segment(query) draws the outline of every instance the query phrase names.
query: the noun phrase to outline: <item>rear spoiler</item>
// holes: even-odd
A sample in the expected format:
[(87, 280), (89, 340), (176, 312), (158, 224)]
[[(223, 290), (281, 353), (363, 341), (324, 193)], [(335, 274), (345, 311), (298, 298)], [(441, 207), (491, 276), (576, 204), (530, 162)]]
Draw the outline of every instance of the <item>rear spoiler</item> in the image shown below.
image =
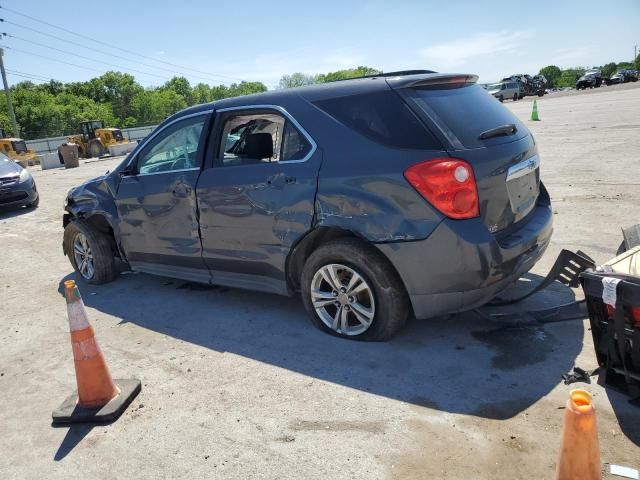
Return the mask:
[(473, 74), (425, 74), (425, 75), (405, 77), (404, 76), (387, 78), (387, 82), (391, 88), (412, 88), (427, 89), (432, 88), (436, 89), (445, 88), (458, 88), (475, 84), (478, 80), (478, 76)]

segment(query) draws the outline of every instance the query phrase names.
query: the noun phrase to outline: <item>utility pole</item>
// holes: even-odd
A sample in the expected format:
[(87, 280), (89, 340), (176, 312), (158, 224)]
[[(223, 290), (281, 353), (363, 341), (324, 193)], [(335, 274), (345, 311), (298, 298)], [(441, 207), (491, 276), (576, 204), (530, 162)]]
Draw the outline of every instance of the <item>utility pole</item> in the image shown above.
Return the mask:
[(10, 119), (14, 136), (18, 137), (19, 135), (15, 114), (13, 107), (10, 90), (8, 83), (4, 66), (3, 57), (4, 50), (0, 47), (0, 71), (2, 78), (8, 109)]

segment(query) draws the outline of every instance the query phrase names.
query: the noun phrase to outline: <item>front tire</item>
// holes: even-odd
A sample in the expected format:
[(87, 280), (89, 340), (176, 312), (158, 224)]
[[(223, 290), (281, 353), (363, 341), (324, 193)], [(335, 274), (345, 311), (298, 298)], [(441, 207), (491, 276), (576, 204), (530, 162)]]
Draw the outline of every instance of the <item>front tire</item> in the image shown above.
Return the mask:
[(67, 225), (64, 231), (63, 244), (64, 252), (68, 257), (74, 269), (83, 279), (92, 284), (104, 284), (114, 279), (116, 273), (115, 258), (108, 236), (83, 220), (74, 220)]
[(327, 333), (344, 338), (368, 341), (384, 341), (395, 335), (405, 323), (409, 312), (409, 300), (401, 280), (387, 260), (380, 252), (358, 240), (349, 238), (336, 240), (320, 247), (310, 255), (305, 264), (301, 279), (301, 288), (304, 305), (314, 325)]

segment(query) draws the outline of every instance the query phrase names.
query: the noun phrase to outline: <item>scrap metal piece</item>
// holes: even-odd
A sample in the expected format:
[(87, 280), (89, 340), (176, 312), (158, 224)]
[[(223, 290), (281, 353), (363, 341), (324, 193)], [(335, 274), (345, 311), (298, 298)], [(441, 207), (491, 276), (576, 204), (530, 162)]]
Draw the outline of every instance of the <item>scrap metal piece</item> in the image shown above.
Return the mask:
[(627, 228), (622, 228), (623, 238), (624, 238), (623, 243), (624, 249), (625, 251), (629, 250), (634, 247), (640, 245), (640, 223), (635, 225)]
[(584, 382), (590, 384), (591, 382), (591, 376), (597, 375), (599, 371), (599, 368), (587, 371), (579, 367), (573, 367), (573, 373), (562, 374), (562, 378), (565, 385), (568, 385), (577, 382)]
[(596, 266), (594, 260), (581, 251), (575, 252), (563, 249), (558, 256), (553, 266), (547, 275), (535, 288), (524, 295), (511, 299), (503, 299), (497, 298), (492, 300), (488, 305), (493, 306), (502, 306), (517, 303), (529, 297), (550, 285), (555, 281), (559, 282), (570, 287), (575, 288), (579, 286), (579, 276), (583, 271)]

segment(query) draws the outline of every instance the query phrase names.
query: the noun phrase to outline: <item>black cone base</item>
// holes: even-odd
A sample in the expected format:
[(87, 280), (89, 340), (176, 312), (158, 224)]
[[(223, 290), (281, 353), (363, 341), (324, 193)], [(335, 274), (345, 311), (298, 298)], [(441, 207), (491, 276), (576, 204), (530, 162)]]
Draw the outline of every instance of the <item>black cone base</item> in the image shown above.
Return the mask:
[(76, 423), (107, 423), (115, 421), (124, 411), (141, 390), (141, 382), (137, 379), (114, 379), (114, 382), (120, 390), (120, 394), (106, 404), (100, 407), (90, 408), (85, 408), (77, 405), (78, 396), (76, 391), (63, 402), (52, 414), (53, 424)]

